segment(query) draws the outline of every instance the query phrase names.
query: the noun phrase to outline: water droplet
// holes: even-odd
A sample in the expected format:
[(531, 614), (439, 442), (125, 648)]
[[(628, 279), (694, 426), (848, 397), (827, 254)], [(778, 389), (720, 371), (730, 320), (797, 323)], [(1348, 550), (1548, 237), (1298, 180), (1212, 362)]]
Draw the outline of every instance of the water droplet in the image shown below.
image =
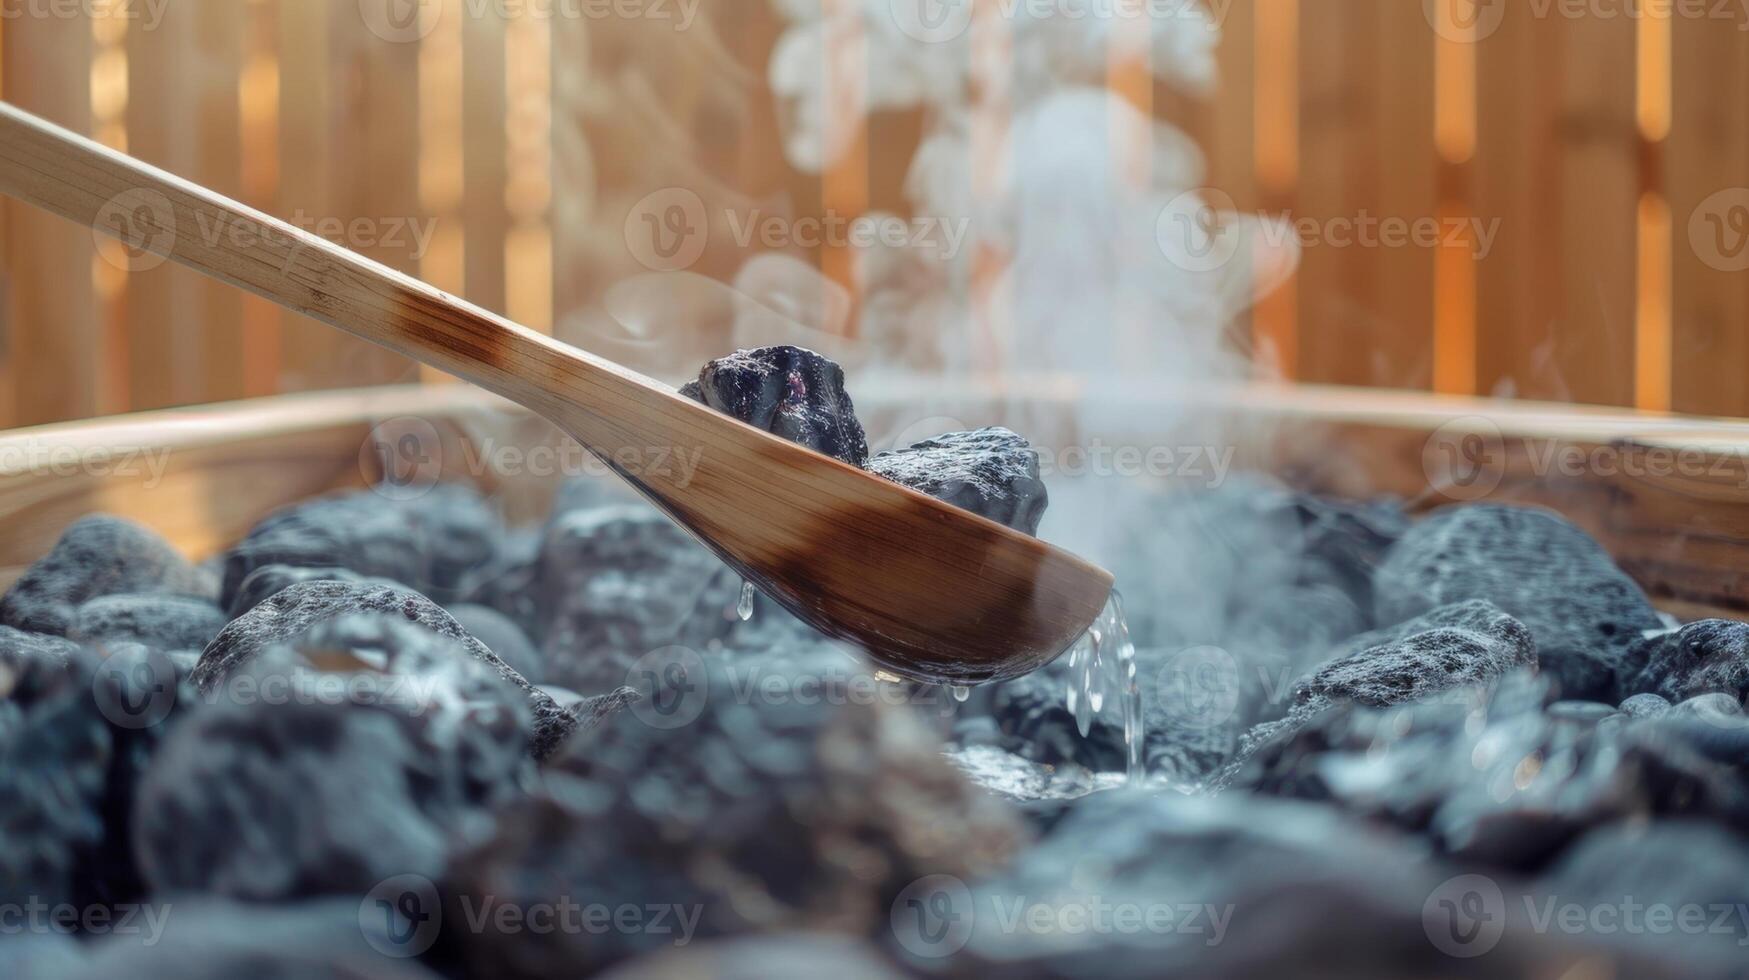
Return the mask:
[(950, 685), (949, 689), (953, 699), (957, 702), (964, 703), (968, 701), (970, 696), (970, 687), (963, 685)]
[(740, 620), (744, 622), (750, 621), (753, 617), (754, 607), (755, 587), (749, 582), (744, 582), (742, 588), (736, 611)]

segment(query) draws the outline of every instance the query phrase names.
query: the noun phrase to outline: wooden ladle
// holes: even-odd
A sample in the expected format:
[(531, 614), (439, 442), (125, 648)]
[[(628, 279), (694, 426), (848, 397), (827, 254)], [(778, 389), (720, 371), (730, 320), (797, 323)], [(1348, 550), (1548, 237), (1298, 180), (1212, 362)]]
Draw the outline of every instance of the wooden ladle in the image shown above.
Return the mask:
[[(159, 255), (477, 384), (543, 415), (588, 448), (737, 571), (798, 617), (830, 635), (860, 645), (887, 670), (918, 679), (964, 685), (1015, 676), (1045, 665), (1075, 642), (1100, 614), (1112, 588), (1109, 572), (1043, 542), (712, 411), (651, 379), (527, 329), (299, 229), (0, 102), (0, 191), (115, 237), (137, 252)], [(675, 451), (698, 457), (696, 469), (637, 465)]]

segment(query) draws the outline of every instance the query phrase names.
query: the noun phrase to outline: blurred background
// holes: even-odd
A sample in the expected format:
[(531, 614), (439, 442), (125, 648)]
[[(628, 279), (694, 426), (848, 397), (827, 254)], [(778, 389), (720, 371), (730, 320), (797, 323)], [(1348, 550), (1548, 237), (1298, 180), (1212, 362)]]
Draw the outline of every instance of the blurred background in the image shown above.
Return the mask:
[[(1032, 28), (1080, 9), (1072, 0), (619, 0), (6, 0), (0, 4), (0, 97), (521, 321), (653, 373), (678, 377), (735, 338), (748, 303), (830, 348), (837, 339), (878, 364), (910, 371), (1012, 375), (1061, 367), (1146, 373), (1202, 358), (1200, 343), (1149, 340), (1195, 328), (1261, 378), (1588, 403), (1725, 416), (1749, 416), (1749, 99), (1749, 15), (1738, 2), (1449, 0), (1136, 0), (1148, 17), (1088, 14), (1068, 31)], [(0, 205), (0, 427), (320, 388), (446, 380), (395, 356), (12, 201)], [(901, 232), (883, 247), (850, 233), (873, 214)], [(1189, 200), (1190, 248), (1166, 241)], [(1152, 233), (1144, 244), (1128, 235), (1133, 212)], [(1070, 347), (1103, 352), (1066, 366)], [(930, 237), (924, 258), (900, 241)]]

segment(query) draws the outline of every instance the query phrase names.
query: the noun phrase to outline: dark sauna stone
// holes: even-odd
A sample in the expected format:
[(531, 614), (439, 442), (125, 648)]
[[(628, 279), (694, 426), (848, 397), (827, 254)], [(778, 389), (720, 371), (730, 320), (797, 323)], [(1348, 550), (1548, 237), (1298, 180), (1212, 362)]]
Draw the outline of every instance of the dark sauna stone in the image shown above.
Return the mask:
[(509, 666), (532, 684), (538, 685), (544, 683), (546, 670), (539, 654), (523, 629), (502, 612), (484, 605), (462, 603), (449, 606), (448, 610), (461, 626), (478, 639)]
[(626, 671), (634, 659), (654, 649), (675, 645), (702, 646), (729, 633), (738, 581), (713, 554), (652, 508), (640, 504), (568, 511), (548, 526), (537, 563), (534, 590), (540, 625), (537, 637), (550, 681), (582, 692), (606, 690), (626, 683)]
[(1706, 693), (1726, 693), (1740, 702), (1749, 697), (1749, 623), (1712, 619), (1689, 624), (1676, 632), (1647, 639), (1636, 646), (1632, 659), (1644, 665), (1623, 694), (1649, 693), (1659, 695), (1671, 703), (1678, 703)]
[(200, 650), (226, 625), (227, 617), (219, 608), (206, 599), (156, 594), (117, 594), (95, 598), (79, 607), (68, 633), (69, 639), (88, 645), (104, 645), (127, 642), (138, 643), (161, 650)]
[(45, 664), (64, 668), (80, 649), (78, 644), (60, 636), (24, 631), (0, 625), (0, 672), (15, 674), (33, 664)]
[(751, 425), (862, 468), (868, 461), (868, 445), (845, 385), (843, 371), (837, 364), (813, 351), (791, 346), (777, 346), (738, 351), (704, 365), (697, 382), (682, 387), (681, 393)]
[(78, 901), (78, 875), (104, 839), (103, 798), (115, 749), (110, 728), (94, 708), (87, 675), (75, 666), (41, 659), (0, 667), (0, 903), (20, 907), (31, 900), (53, 904)]
[[(1467, 700), (1456, 696), (1380, 709), (1347, 702), (1248, 733), (1240, 761), (1222, 773), (1222, 784), (1237, 790), (1333, 803), (1353, 815), (1426, 835), (1444, 852), (1457, 858), (1515, 870), (1539, 869), (1589, 830), (1627, 819), (1654, 815), (1708, 817), (1730, 824), (1749, 812), (1749, 787), (1699, 750), (1690, 733), (1663, 721), (1569, 717), (1543, 709), (1549, 683), (1519, 671), (1489, 689), (1475, 688)], [(1716, 725), (1697, 724), (1696, 728), (1721, 731)]]
[(526, 697), (488, 664), (475, 659), (455, 641), (396, 617), (350, 616), (320, 624), (290, 645), (275, 646), (236, 670), (221, 692), (203, 695), (155, 756), (142, 779), (135, 811), (137, 860), (154, 890), (215, 893), (258, 902), (336, 893), (361, 896), (385, 878), (406, 873), (437, 877), (452, 850), (490, 834), (492, 810), (517, 793), (529, 774)]
[(1515, 668), (1537, 664), (1537, 648), (1528, 628), (1489, 601), (1476, 600), (1439, 608), (1406, 623), (1359, 637), (1346, 644), (1347, 651), (1322, 667), (1296, 690), (1296, 701), (1302, 705), (1316, 701), (1349, 700), (1376, 707), (1420, 700), (1452, 689), (1499, 678)]
[(974, 431), (947, 434), (925, 440), (906, 449), (880, 454), (868, 462), (870, 472), (1028, 534), (1035, 534), (1049, 501), (1046, 488), (1040, 477), (1040, 458), (1024, 437), (1005, 428), (993, 427)]
[(361, 576), (388, 579), (445, 602), (457, 600), (471, 572), (492, 564), (497, 548), (506, 533), (491, 503), (470, 487), (442, 483), (416, 498), (396, 501), (370, 490), (323, 498), (287, 508), (267, 517), (227, 554), (221, 606), (235, 609), (244, 580), (257, 569), (276, 564), (308, 568), (346, 568)]
[(1672, 707), (1668, 700), (1656, 694), (1637, 694), (1622, 701), (1618, 710), (1630, 717), (1654, 719), (1667, 716)]
[(248, 613), (229, 623), (203, 652), (192, 679), (202, 692), (209, 695), (220, 687), (228, 676), (274, 645), (292, 643), (314, 626), (350, 614), (374, 614), (404, 619), (455, 643), (445, 648), (486, 664), (493, 672), (524, 692), (534, 717), (530, 748), (537, 757), (546, 757), (575, 726), (575, 719), (498, 657), (437, 604), (413, 591), (385, 586), (331, 581), (314, 581), (291, 586), (266, 599)]
[[(1136, 666), (1145, 724), (1142, 757), (1147, 772), (1183, 784), (1200, 780), (1226, 761), (1234, 752), (1248, 713), (1263, 694), (1256, 675), (1227, 660), (1232, 669), (1220, 669), (1223, 664), (1189, 661), (1179, 652), (1151, 648), (1137, 651)], [(1123, 740), (1121, 705), (1108, 703), (1092, 721), (1087, 738), (1082, 738), (1066, 699), (1072, 675), (1062, 659), (1045, 668), (996, 686), (990, 711), (1002, 735), (999, 745), (1031, 761), (1051, 765), (1070, 763), (1096, 771), (1123, 771), (1127, 765), (1127, 748)]]
[(230, 619), (238, 618), (252, 609), (262, 601), (292, 585), (312, 581), (334, 581), (392, 586), (404, 584), (391, 579), (367, 576), (343, 567), (310, 567), (281, 564), (272, 564), (257, 568), (245, 577), (231, 598), (227, 613)]
[(1560, 683), (1559, 698), (1617, 701), (1618, 684), (1631, 663), (1630, 650), (1647, 632), (1663, 625), (1643, 592), (1590, 536), (1561, 517), (1545, 510), (1485, 505), (1449, 507), (1419, 522), (1403, 536), (1374, 577), (1379, 621), (1399, 622), (1448, 604), (1476, 599), (1488, 600), (1530, 628), (1543, 672)]
[[(610, 896), (615, 904), (677, 906), (696, 915), (695, 939), (801, 930), (876, 934), (902, 890), (923, 875), (947, 874), (971, 878), (999, 867), (1025, 839), (1025, 830), (1009, 808), (971, 785), (941, 754), (941, 745), (904, 706), (824, 692), (819, 697), (747, 696), (723, 658), (679, 657), (671, 667), (653, 663), (647, 708), (620, 711), (591, 733), (579, 733), (543, 771), (545, 790), (501, 813), (496, 836), (459, 860), (445, 885), (445, 921), (487, 896), (525, 907), (566, 896)], [(581, 976), (628, 957), (670, 947), (675, 935), (633, 930), (588, 934), (509, 935), (489, 930), (460, 938), (475, 969), (507, 977)], [(820, 680), (839, 668), (841, 656), (761, 657), (761, 677)]]
[(31, 632), (63, 635), (72, 627), (78, 608), (92, 598), (119, 593), (155, 593), (209, 597), (214, 589), (210, 578), (183, 558), (168, 542), (147, 528), (122, 518), (102, 514), (85, 517), (68, 527), (49, 554), (33, 564), (0, 600), (0, 624)]

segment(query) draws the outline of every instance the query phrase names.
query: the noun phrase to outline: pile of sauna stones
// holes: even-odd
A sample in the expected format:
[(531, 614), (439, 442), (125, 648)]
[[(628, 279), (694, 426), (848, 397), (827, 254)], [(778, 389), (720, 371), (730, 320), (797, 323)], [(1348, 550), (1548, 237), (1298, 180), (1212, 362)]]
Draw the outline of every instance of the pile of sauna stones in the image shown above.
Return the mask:
[[(196, 566), (146, 527), (105, 515), (79, 521), (0, 598), (0, 912), (0, 960), (9, 976), (657, 977), (661, 976), (1036, 977), (1521, 975), (1737, 976), (1749, 931), (1749, 780), (1749, 623), (1667, 621), (1584, 531), (1548, 512), (1472, 503), (1414, 518), (1391, 500), (1344, 504), (1237, 477), (1217, 488), (1169, 495), (1129, 484), (1108, 488), (1123, 544), (1108, 556), (1128, 600), (1145, 729), (1142, 778), (1126, 783), (1124, 735), (1111, 704), (1078, 733), (1065, 663), (955, 699), (938, 689), (881, 682), (861, 660), (760, 597), (750, 623), (735, 614), (741, 582), (648, 506), (598, 480), (566, 483), (544, 521), (509, 527), (490, 498), (447, 484), (414, 499), (366, 490), (303, 503), (270, 516), (215, 562)], [(1018, 438), (987, 431), (930, 440), (904, 461), (869, 458), (839, 371), (806, 351), (746, 351), (706, 369), (693, 393), (709, 405), (901, 481), (1031, 531), (1044, 499)], [(1670, 909), (1670, 928), (1592, 929), (1590, 910)]]
[(943, 435), (871, 457), (864, 430), (856, 416), (841, 367), (817, 353), (790, 345), (739, 351), (704, 365), (697, 380), (683, 386), (680, 393), (751, 425), (1028, 534), (1035, 534), (1049, 502), (1037, 453), (1021, 435), (999, 427)]

